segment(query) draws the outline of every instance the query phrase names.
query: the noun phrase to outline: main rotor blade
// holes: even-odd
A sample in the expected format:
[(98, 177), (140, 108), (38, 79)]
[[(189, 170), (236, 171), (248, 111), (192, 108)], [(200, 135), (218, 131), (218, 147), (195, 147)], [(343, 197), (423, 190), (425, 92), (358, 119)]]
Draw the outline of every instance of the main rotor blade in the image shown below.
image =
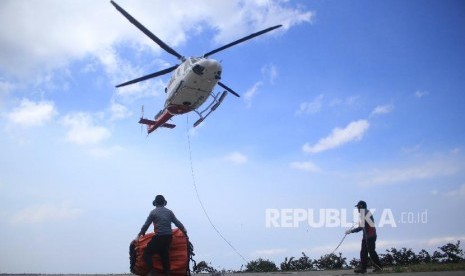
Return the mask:
[(252, 34), (228, 44), (216, 49), (209, 52), (203, 55), (203, 57), (207, 57), (221, 51), (238, 44), (253, 38), (268, 32), (278, 28), (282, 26), (283, 25), (278, 25), (269, 28)]
[(112, 0), (111, 0), (111, 4), (121, 13), (133, 24), (140, 30), (150, 38), (162, 48), (169, 53), (175, 56), (180, 60), (184, 60), (184, 57), (178, 53), (173, 49), (166, 44), (160, 39), (151, 32), (144, 26), (133, 17), (116, 3)]
[(234, 91), (233, 90), (222, 83), (220, 82), (218, 82), (218, 86), (219, 85), (226, 90), (237, 97), (240, 97), (240, 95)]
[(168, 73), (171, 72), (176, 69), (179, 65), (179, 64), (176, 65), (171, 67), (154, 73), (138, 78), (124, 83), (120, 84), (116, 86), (117, 88), (131, 84), (133, 84), (142, 81), (152, 78), (160, 76)]

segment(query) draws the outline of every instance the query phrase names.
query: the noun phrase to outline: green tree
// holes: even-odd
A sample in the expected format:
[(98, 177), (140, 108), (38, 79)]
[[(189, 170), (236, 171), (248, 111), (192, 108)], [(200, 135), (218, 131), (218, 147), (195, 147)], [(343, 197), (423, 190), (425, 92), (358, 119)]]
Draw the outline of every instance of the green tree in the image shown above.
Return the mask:
[[(404, 248), (398, 250), (394, 248), (391, 248), (390, 253), (392, 256), (394, 266), (395, 265), (406, 265), (418, 263), (418, 259), (416, 255), (411, 249)], [(388, 251), (389, 253), (389, 250), (385, 250)]]
[(426, 250), (422, 249), (418, 254), (417, 256), (419, 263), (424, 264), (430, 263), (432, 262), (432, 258), (431, 256)]
[(359, 259), (353, 258), (349, 263), (349, 267), (353, 268), (360, 267), (361, 265), (361, 263)]
[(317, 268), (320, 269), (341, 269), (347, 267), (346, 258), (344, 257), (343, 259), (342, 254), (340, 252), (338, 257), (336, 254), (332, 253), (333, 254), (328, 254), (320, 257), (320, 259), (319, 259), (314, 262)]
[(269, 260), (265, 260), (261, 258), (258, 259), (253, 261), (248, 262), (246, 266), (246, 272), (270, 272), (277, 271), (278, 269), (275, 263)]
[(287, 256), (284, 261), (285, 262), (282, 262), (280, 266), (282, 271), (297, 271), (310, 270), (314, 268), (313, 262), (303, 251), (302, 253), (302, 257), (298, 258), (300, 259), (295, 259), (294, 257), (290, 257), (288, 260)]
[(446, 254), (438, 252), (439, 251), (434, 251), (432, 257), (432, 263), (441, 263), (446, 256)]
[(218, 272), (212, 266), (208, 264), (204, 261), (202, 261), (198, 263), (197, 264), (193, 269), (194, 273), (213, 273)]
[[(380, 261), (383, 267), (384, 266), (393, 266), (394, 264), (394, 259), (392, 255), (389, 250), (386, 250), (387, 253), (385, 254), (380, 254)], [(392, 247), (391, 251), (393, 249)]]
[(463, 252), (461, 248), (460, 247), (460, 241), (458, 240), (456, 244), (449, 243), (438, 248), (445, 253), (442, 255), (445, 257), (442, 262), (449, 263), (458, 263), (464, 261), (463, 256)]

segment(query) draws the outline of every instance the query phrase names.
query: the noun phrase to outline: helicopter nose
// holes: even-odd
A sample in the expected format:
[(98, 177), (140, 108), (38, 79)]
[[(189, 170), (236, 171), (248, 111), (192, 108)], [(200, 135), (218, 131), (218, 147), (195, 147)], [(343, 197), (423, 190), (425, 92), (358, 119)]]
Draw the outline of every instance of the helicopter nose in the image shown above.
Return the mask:
[(209, 74), (215, 74), (215, 75), (222, 70), (221, 65), (218, 61), (211, 59), (205, 59), (201, 61), (196, 65), (199, 65), (203, 67), (205, 72)]

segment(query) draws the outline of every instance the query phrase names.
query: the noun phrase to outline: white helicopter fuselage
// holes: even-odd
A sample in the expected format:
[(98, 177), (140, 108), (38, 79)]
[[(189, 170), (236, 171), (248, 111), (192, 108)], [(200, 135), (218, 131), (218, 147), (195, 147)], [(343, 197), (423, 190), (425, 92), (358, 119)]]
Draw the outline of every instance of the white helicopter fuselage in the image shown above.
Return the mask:
[(165, 91), (167, 96), (165, 107), (171, 115), (177, 115), (187, 113), (200, 107), (208, 98), (212, 92), (215, 86), (221, 78), (222, 65), (218, 61), (202, 57), (201, 58), (191, 57), (178, 66), (178, 67), (173, 73), (170, 81)]

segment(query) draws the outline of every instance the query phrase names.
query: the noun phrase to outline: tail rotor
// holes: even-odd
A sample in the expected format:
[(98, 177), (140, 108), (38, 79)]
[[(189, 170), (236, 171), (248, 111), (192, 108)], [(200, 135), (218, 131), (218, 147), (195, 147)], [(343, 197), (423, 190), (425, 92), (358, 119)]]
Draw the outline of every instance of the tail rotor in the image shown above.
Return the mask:
[[(142, 105), (141, 108), (141, 119), (145, 118), (144, 117), (144, 105)], [(141, 124), (141, 133), (143, 133), (143, 124)]]

